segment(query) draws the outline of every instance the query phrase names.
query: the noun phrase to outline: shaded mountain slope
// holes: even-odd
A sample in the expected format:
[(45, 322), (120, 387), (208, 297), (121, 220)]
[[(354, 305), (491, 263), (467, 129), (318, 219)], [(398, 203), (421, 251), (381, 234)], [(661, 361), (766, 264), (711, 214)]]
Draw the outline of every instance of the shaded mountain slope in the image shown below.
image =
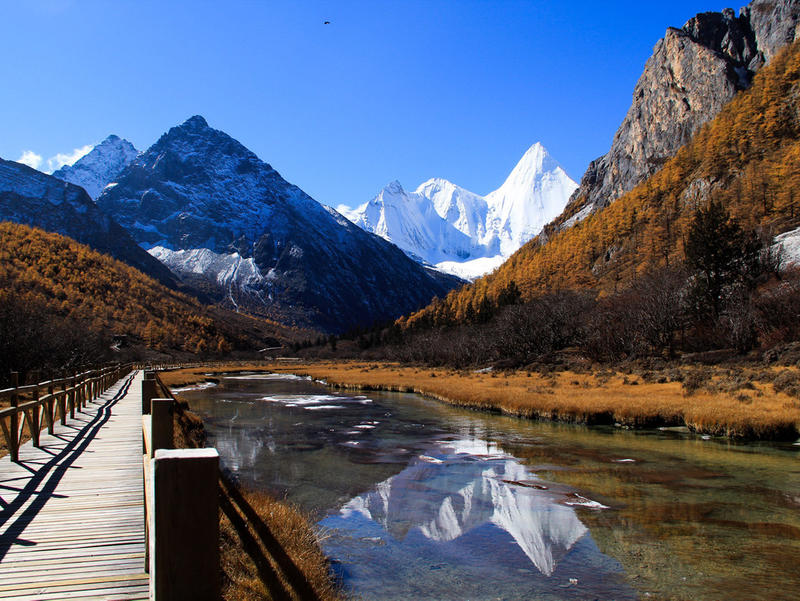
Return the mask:
[[(93, 250), (66, 237), (18, 224), (3, 222), (0, 226), (0, 304), (3, 308), (0, 323), (5, 330), (24, 326), (24, 314), (33, 311), (32, 322), (38, 327), (52, 326), (62, 329), (67, 325), (72, 328), (74, 339), (93, 336), (109, 341), (112, 335), (123, 335), (146, 346), (168, 352), (182, 351), (196, 353), (254, 349), (290, 338), (293, 333), (276, 325), (202, 306), (196, 299), (170, 289), (128, 265)], [(22, 356), (31, 349), (18, 348), (22, 341), (20, 335), (7, 332), (2, 336), (4, 361), (9, 359), (9, 354)], [(37, 345), (56, 345), (56, 340), (38, 340)]]
[(182, 276), (188, 284), (209, 293), (225, 305), (266, 315), (282, 322), (333, 331), (390, 319), (426, 304), (434, 295), (442, 295), (459, 282), (441, 280), (407, 257), (400, 249), (357, 227), (333, 210), (325, 208), (300, 189), (284, 180), (277, 171), (227, 134), (209, 127), (204, 118), (196, 116), (171, 129), (121, 173), (113, 187), (106, 188), (97, 203), (128, 229), (137, 242)]

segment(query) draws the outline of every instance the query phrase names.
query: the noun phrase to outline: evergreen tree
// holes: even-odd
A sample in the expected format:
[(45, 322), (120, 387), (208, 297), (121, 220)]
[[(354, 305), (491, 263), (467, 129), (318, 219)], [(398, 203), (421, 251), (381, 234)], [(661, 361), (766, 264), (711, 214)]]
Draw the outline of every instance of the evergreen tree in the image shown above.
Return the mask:
[(699, 313), (709, 315), (716, 320), (721, 315), (726, 297), (732, 287), (738, 284), (745, 284), (750, 289), (758, 274), (758, 269), (760, 245), (756, 236), (743, 230), (736, 219), (731, 218), (720, 201), (711, 200), (706, 207), (696, 209), (689, 227), (684, 246), (687, 264), (695, 273), (693, 292), (695, 303)]

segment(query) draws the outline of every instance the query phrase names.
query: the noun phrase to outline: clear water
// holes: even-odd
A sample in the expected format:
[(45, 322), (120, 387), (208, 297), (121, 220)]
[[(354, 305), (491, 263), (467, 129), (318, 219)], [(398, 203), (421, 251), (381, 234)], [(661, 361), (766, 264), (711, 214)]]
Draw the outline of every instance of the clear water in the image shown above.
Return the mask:
[(643, 433), (533, 422), (457, 409), (415, 395), (391, 393), (352, 394), (333, 392), (316, 382), (278, 375), (246, 374), (223, 378), (216, 387), (181, 392), (204, 418), (211, 443), (219, 449), (224, 466), (238, 474), (242, 482), (291, 500), (317, 517), (324, 534), (323, 547), (350, 596), (359, 599), (551, 599), (555, 600), (630, 599), (797, 599), (800, 585), (800, 445), (737, 445), (670, 430)]

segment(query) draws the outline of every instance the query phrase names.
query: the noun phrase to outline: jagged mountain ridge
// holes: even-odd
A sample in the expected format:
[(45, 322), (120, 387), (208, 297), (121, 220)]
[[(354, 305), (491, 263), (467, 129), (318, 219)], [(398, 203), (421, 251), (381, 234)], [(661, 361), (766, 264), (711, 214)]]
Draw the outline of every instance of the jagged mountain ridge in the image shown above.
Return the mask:
[(698, 132), (701, 126), (715, 117), (737, 92), (749, 87), (752, 77), (782, 47), (795, 39), (800, 21), (800, 0), (754, 0), (737, 15), (731, 8), (719, 13), (701, 13), (691, 19), (681, 28), (668, 28), (664, 38), (658, 41), (634, 90), (631, 107), (615, 135), (609, 152), (592, 162), (583, 176), (579, 187), (573, 194), (565, 211), (556, 221), (557, 228), (568, 227), (612, 202), (654, 173)]
[(107, 185), (115, 180), (118, 174), (134, 160), (139, 153), (133, 145), (128, 141), (112, 134), (73, 164), (64, 166), (54, 172), (53, 176), (84, 188), (92, 199), (96, 199)]
[(189, 285), (209, 291), (222, 302), (261, 313), (280, 321), (336, 332), (393, 318), (446, 292), (459, 283), (428, 272), (391, 244), (356, 227), (335, 211), (323, 207), (233, 138), (210, 127), (202, 117), (195, 116), (164, 134), (155, 144), (136, 158), (98, 198), (98, 205), (126, 226), (138, 243), (180, 274)]
[(536, 234), (562, 211), (570, 195), (577, 186), (540, 143), (535, 143), (522, 157), (500, 188), (482, 197), (440, 177), (423, 182), (414, 192), (406, 192), (397, 181), (390, 183), (374, 198), (346, 215), (357, 225), (396, 244), (415, 259), (431, 264), (444, 271), (468, 277), (476, 277), (495, 267)]
[(110, 255), (173, 287), (176, 282), (174, 275), (163, 265), (138, 246), (128, 233), (107, 214), (100, 210), (84, 189), (43, 173), (20, 163), (0, 159), (0, 219), (39, 228), (67, 236), (100, 252)]

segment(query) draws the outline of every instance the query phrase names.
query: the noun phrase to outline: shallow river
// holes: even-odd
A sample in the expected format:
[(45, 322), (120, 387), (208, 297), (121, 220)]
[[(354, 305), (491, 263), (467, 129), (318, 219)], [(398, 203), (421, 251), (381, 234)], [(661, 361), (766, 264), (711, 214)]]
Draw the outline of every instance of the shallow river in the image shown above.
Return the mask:
[(379, 393), (354, 394), (334, 392), (318, 383), (289, 376), (246, 374), (222, 378), (217, 386), (181, 392), (206, 423), (211, 445), (218, 447), (224, 467), (236, 472), (243, 483), (291, 500), (317, 517), (324, 534), (323, 548), (353, 599), (529, 600), (660, 599), (797, 600), (800, 592), (800, 445), (737, 445), (677, 431), (636, 432), (534, 422), (458, 409), (411, 394)]

